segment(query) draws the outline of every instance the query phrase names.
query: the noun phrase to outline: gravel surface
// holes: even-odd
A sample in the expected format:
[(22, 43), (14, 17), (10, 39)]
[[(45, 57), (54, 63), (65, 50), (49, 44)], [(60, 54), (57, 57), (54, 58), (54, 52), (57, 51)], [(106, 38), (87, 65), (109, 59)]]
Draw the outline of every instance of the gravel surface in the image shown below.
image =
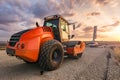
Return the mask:
[[(53, 71), (45, 72), (44, 75), (40, 75), (40, 71), (39, 66), (38, 64), (27, 64), (21, 60), (14, 58), (16, 57), (11, 57), (7, 55), (6, 55), (5, 51), (0, 51), (0, 80), (120, 80), (120, 67), (114, 62), (114, 58), (112, 53), (113, 52), (106, 48), (86, 48), (86, 49), (83, 55), (80, 59), (76, 60), (67, 58), (65, 58), (63, 63), (60, 67), (59, 69)], [(110, 53), (110, 57), (108, 56)]]

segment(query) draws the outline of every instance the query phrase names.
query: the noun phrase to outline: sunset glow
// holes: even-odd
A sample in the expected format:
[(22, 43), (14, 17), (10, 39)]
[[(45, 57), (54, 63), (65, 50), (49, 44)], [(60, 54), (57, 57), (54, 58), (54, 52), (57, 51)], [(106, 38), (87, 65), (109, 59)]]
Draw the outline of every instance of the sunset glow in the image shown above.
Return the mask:
[(120, 9), (119, 11), (120, 5), (120, 0), (24, 0), (26, 1), (18, 0), (0, 0), (0, 41), (7, 41), (13, 33), (26, 29), (35, 27), (35, 23), (37, 20), (42, 27), (43, 23), (43, 18), (46, 16), (51, 15), (58, 14), (62, 15), (66, 19), (71, 22), (76, 22), (77, 29), (75, 31), (71, 30), (72, 34), (76, 35), (74, 39), (88, 40), (92, 40), (93, 34), (93, 28), (94, 26), (98, 26), (97, 35), (97, 39), (95, 40), (102, 41), (120, 41)]

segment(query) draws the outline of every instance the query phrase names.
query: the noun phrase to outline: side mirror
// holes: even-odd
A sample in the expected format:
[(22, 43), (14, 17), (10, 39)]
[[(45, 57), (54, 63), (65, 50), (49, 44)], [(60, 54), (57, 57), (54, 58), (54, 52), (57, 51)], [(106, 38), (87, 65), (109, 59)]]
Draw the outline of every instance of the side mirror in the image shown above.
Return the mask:
[(71, 39), (76, 35), (68, 35), (68, 38)]
[(71, 38), (75, 37), (75, 35), (72, 35)]

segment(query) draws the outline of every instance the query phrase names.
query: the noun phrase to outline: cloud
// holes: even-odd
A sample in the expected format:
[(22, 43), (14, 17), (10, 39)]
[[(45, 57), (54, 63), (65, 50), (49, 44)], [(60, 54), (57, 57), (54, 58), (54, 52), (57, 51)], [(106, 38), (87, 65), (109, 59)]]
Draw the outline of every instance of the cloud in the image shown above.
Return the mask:
[(72, 6), (76, 4), (74, 2), (76, 1), (74, 0), (59, 0), (61, 1), (53, 0), (49, 0), (44, 3), (42, 5), (41, 2), (39, 2), (35, 3), (32, 7), (31, 5), (31, 12), (36, 16), (34, 17), (38, 17), (42, 18), (48, 15), (59, 14), (60, 14), (66, 17), (71, 17), (75, 15), (77, 13), (74, 9), (75, 6)]
[(100, 32), (105, 32), (110, 30), (105, 28), (101, 28), (97, 30)]
[(26, 1), (18, 0), (0, 0), (0, 30), (3, 31), (12, 31), (10, 32), (19, 31), (27, 28), (31, 28), (31, 26), (33, 26), (38, 19), (38, 22), (42, 22), (41, 21), (44, 17), (44, 16), (56, 14), (62, 14), (67, 17), (69, 17), (74, 16), (76, 12), (75, 12), (67, 5), (70, 3), (69, 0), (67, 0), (68, 2), (67, 4), (66, 1), (62, 0), (63, 1), (59, 2), (55, 0), (50, 0), (46, 1), (40, 0), (33, 1), (25, 0)]
[(83, 30), (81, 32), (78, 27), (75, 31), (71, 32), (75, 35), (75, 38), (84, 38), (88, 39), (91, 38), (92, 40), (93, 34), (93, 27), (92, 26), (88, 26), (86, 27), (84, 26), (86, 25), (82, 25), (84, 24), (82, 23), (77, 24), (82, 26), (80, 27), (85, 27), (86, 28), (81, 29)]
[[(78, 28), (78, 31), (82, 31), (85, 35), (80, 35), (81, 36), (86, 37), (87, 34), (88, 38), (91, 34), (92, 35), (93, 28), (90, 26), (94, 24), (89, 22), (92, 22), (89, 20), (93, 20), (91, 19), (90, 19), (86, 21), (82, 14), (87, 14), (88, 17), (93, 16), (101, 15), (101, 13), (96, 11), (92, 12), (91, 13), (90, 11), (96, 7), (96, 5), (101, 5), (99, 6), (107, 5), (107, 4), (115, 6), (119, 4), (115, 2), (117, 1), (115, 0), (24, 0), (26, 1), (18, 0), (0, 0), (0, 30), (2, 31), (6, 31), (6, 32), (10, 31), (12, 32), (16, 31), (16, 32), (21, 30), (34, 27), (35, 22), (38, 21), (39, 23), (42, 23), (44, 17), (50, 15), (56, 14), (60, 14), (64, 16), (67, 19), (71, 19), (77, 21), (78, 23), (76, 27)], [(110, 29), (109, 27), (115, 26), (119, 25), (119, 21), (115, 23), (108, 25), (106, 25), (102, 24), (102, 19), (101, 21), (101, 25), (104, 25), (100, 30), (99, 31), (99, 32), (103, 32), (107, 31), (105, 29), (109, 30)], [(86, 23), (90, 23), (90, 25), (87, 26), (81, 23), (82, 22)], [(81, 28), (80, 30), (79, 27), (83, 27), (84, 25), (83, 32)], [(77, 34), (79, 35), (79, 33), (75, 33)], [(106, 11), (102, 11), (105, 12), (106, 14)], [(87, 12), (90, 12), (88, 14)], [(103, 14), (102, 14), (103, 16), (105, 15)], [(108, 20), (106, 19), (105, 19), (106, 21)], [(94, 6), (93, 4), (94, 2)], [(107, 12), (109, 12), (108, 10)], [(41, 25), (43, 24), (39, 24)], [(1, 32), (0, 34), (2, 34)]]
[[(21, 21), (19, 17), (16, 15), (11, 14), (9, 15), (5, 13), (3, 13), (3, 16), (0, 12), (0, 24), (5, 24), (17, 22)], [(7, 11), (6, 10), (6, 12), (7, 12)]]
[(89, 27), (86, 27), (82, 30), (85, 32), (89, 32), (87, 33), (92, 32), (93, 32), (93, 27), (91, 26), (87, 26)]
[[(88, 26), (82, 29), (84, 30), (81, 31), (77, 30), (73, 32), (75, 36), (75, 38), (79, 38), (90, 39), (92, 40), (93, 36), (93, 32), (94, 28), (92, 26)], [(98, 31), (97, 34), (97, 38), (99, 39), (103, 39), (108, 37), (108, 36), (101, 33), (102, 32), (106, 32), (107, 30), (102, 28), (98, 28), (97, 31)], [(82, 25), (82, 27), (83, 27), (83, 26)], [(81, 34), (80, 35), (80, 33), (81, 33)]]
[(8, 31), (8, 29), (6, 29), (4, 25), (0, 25), (1, 26), (0, 29), (2, 31)]
[(0, 24), (0, 30), (5, 31), (9, 32), (8, 31), (10, 32), (14, 31), (18, 31), (23, 30), (21, 26), (18, 26), (18, 25), (14, 23), (15, 24), (10, 24), (6, 25)]
[(105, 5), (110, 3), (112, 1), (110, 0), (95, 0), (95, 3), (101, 5)]
[(14, 30), (18, 31), (24, 29), (24, 27), (20, 25), (20, 24), (24, 22), (27, 23), (29, 20), (29, 23), (31, 19), (31, 15), (32, 14), (28, 13), (29, 12), (28, 9), (30, 6), (30, 2), (26, 0), (27, 1), (15, 0), (16, 1), (12, 0), (2, 0), (0, 3), (0, 30), (9, 31), (16, 31)]
[(100, 15), (100, 12), (90, 12), (92, 13), (88, 13), (87, 16), (95, 16)]
[(113, 30), (114, 28), (119, 26), (120, 25), (120, 21), (116, 21), (112, 24), (105, 25), (98, 29), (99, 32), (108, 32)]
[(77, 31), (75, 32), (74, 33), (76, 39), (82, 38), (89, 39), (91, 38), (92, 40), (93, 34), (94, 33), (85, 33), (80, 31)]
[(88, 38), (92, 38), (93, 36), (93, 27), (92, 26), (88, 26), (84, 28), (83, 29), (83, 33), (85, 33), (81, 36), (79, 37)]
[(90, 39), (91, 38), (92, 40), (93, 34), (91, 33), (85, 33), (82, 35), (78, 37)]
[(104, 6), (109, 4), (110, 5), (112, 6), (110, 7), (116, 7), (118, 4), (119, 3), (115, 0), (93, 0), (93, 3), (99, 6)]
[(106, 27), (111, 26), (113, 27), (117, 27), (120, 23), (120, 21), (116, 21), (115, 23), (108, 25), (102, 27)]
[[(76, 38), (80, 38), (78, 37), (89, 39), (91, 38), (92, 40), (93, 36), (93, 32), (94, 28), (92, 26), (88, 26), (82, 29), (83, 32), (76, 31), (75, 34), (77, 35)], [(104, 28), (105, 29), (102, 28), (98, 28), (97, 31), (97, 38), (106, 38), (108, 36), (101, 34), (101, 32), (105, 32), (108, 31)], [(80, 34), (81, 33), (83, 34)]]
[(111, 27), (109, 28), (114, 27), (116, 27), (120, 25), (120, 21), (117, 21), (112, 24), (102, 26), (102, 28), (106, 28)]
[[(9, 37), (11, 35), (10, 32), (6, 32), (6, 31), (0, 30), (0, 37)], [(3, 33), (2, 35), (1, 33)], [(4, 34), (4, 35), (3, 34)]]
[(97, 38), (107, 38), (109, 36), (101, 34), (99, 34), (101, 33), (97, 34)]
[(81, 23), (77, 23), (79, 24), (75, 27), (78, 28), (80, 27), (84, 24)]
[(33, 10), (31, 10), (35, 17), (37, 18), (39, 18), (37, 17), (42, 18), (50, 13), (49, 11), (45, 9), (45, 6), (44, 9), (41, 5), (37, 4), (36, 5), (36, 6), (31, 9)]
[[(21, 29), (23, 29), (28, 27), (34, 24), (36, 20), (38, 20), (39, 17), (41, 21), (45, 16), (56, 14), (60, 14), (64, 16), (65, 17), (72, 17), (76, 15), (77, 11), (74, 10), (75, 7), (79, 5), (84, 3), (83, 1), (77, 0), (59, 0), (61, 1), (54, 0), (50, 0), (46, 1), (40, 0), (33, 1), (25, 0), (26, 1), (18, 0), (0, 0), (0, 29), (3, 30), (7, 31), (11, 30), (15, 31), (13, 30), (18, 30), (15, 26), (20, 26), (21, 23), (25, 23), (24, 24), (24, 26), (22, 26), (23, 24), (21, 26), (20, 30)], [(3, 25), (5, 26), (3, 29)], [(12, 29), (9, 29), (10, 27)], [(8, 27), (9, 25), (9, 28)]]
[(65, 17), (71, 17), (75, 15), (77, 13), (62, 13), (64, 14), (60, 14), (63, 15)]

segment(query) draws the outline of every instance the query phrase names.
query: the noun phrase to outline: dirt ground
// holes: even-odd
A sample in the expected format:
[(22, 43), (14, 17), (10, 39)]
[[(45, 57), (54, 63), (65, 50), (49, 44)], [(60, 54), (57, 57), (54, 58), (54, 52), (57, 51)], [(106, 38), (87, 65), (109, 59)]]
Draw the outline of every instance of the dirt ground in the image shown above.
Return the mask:
[(8, 56), (4, 50), (0, 51), (0, 80), (120, 80), (120, 67), (117, 65), (116, 64), (114, 60), (113, 54), (111, 50), (107, 48), (86, 48), (86, 49), (83, 55), (80, 59), (76, 60), (68, 58), (65, 58), (62, 65), (61, 65), (59, 69), (53, 71), (45, 72), (44, 75), (40, 75), (40, 71), (39, 66), (38, 64), (27, 64), (21, 60), (18, 59), (14, 57)]

